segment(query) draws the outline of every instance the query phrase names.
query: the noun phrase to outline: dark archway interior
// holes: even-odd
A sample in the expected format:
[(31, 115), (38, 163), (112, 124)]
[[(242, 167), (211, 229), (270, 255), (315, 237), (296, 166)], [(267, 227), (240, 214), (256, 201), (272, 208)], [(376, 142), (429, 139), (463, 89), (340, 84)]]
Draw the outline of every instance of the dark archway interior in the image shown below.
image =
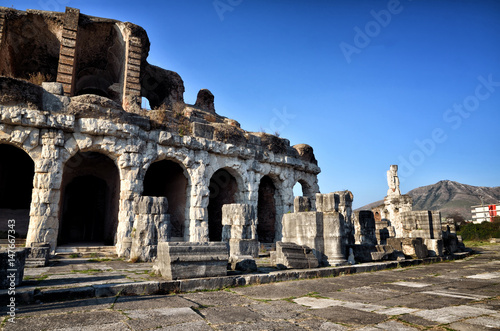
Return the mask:
[(236, 180), (227, 170), (221, 169), (215, 172), (210, 181), (210, 193), (208, 209), (208, 218), (209, 240), (212, 241), (222, 241), (222, 205), (227, 204), (236, 203), (236, 194), (238, 191), (238, 185)]
[(273, 243), (275, 236), (276, 207), (275, 198), (276, 189), (271, 178), (267, 176), (265, 176), (261, 179), (258, 194), (258, 220), (257, 231), (259, 242), (264, 243)]
[(170, 214), (171, 228), (171, 237), (180, 240), (184, 234), (184, 224), (186, 211), (187, 189), (188, 181), (181, 166), (173, 161), (163, 160), (151, 164), (144, 178), (144, 187), (143, 196), (149, 196), (166, 197), (168, 201), (168, 214)]
[(60, 213), (61, 224), (58, 239), (58, 244), (79, 243), (88, 243), (110, 245), (114, 245), (118, 220), (119, 176), (117, 167), (110, 158), (102, 154), (94, 152), (80, 152), (65, 163), (61, 188), (62, 195)]
[(32, 191), (33, 187), (34, 167), (34, 163), (30, 157), (22, 150), (10, 145), (0, 145), (0, 231), (6, 232), (8, 229), (7, 224), (9, 219), (15, 219), (15, 231), (20, 238), (26, 238), (29, 224), (29, 215)]
[(121, 33), (114, 23), (106, 22), (96, 22), (92, 24), (84, 24), (79, 26), (79, 35), (77, 51), (77, 59), (76, 78), (75, 95), (92, 94), (109, 98), (121, 104), (121, 91), (123, 87), (123, 78), (125, 50), (126, 46)]

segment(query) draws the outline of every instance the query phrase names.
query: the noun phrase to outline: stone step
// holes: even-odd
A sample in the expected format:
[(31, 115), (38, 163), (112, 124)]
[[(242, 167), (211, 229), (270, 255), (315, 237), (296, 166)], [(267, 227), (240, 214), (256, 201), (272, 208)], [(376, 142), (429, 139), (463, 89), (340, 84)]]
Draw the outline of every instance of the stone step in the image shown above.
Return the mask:
[(117, 257), (116, 250), (116, 246), (58, 246), (56, 249), (56, 256), (65, 257), (70, 257), (71, 255), (78, 254), (84, 256), (96, 255), (99, 257)]

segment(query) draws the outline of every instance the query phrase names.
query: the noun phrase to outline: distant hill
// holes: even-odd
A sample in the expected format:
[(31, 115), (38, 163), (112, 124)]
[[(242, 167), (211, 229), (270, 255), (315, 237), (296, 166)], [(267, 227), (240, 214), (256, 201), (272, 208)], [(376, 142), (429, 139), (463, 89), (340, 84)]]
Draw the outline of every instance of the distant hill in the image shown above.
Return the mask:
[[(481, 195), (484, 204), (498, 203), (500, 200), (500, 187), (481, 187), (468, 185), (448, 180), (444, 180), (435, 184), (421, 187), (412, 190), (407, 193), (413, 198), (413, 210), (441, 210), (443, 217), (456, 212), (459, 213), (467, 220), (472, 218), (470, 207), (473, 205), (481, 205)], [(357, 210), (369, 210), (384, 203), (382, 199), (373, 203), (363, 206)]]

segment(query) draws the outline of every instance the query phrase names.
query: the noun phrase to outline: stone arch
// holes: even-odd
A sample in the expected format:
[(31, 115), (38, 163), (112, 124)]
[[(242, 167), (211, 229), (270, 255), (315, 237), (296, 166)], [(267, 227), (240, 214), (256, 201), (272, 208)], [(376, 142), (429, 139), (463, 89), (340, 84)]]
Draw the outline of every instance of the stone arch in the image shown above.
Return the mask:
[(294, 186), (295, 188), (295, 185), (300, 184), (300, 185), (302, 189), (302, 196), (312, 198), (316, 192), (314, 192), (312, 185), (309, 184), (306, 180), (300, 179), (294, 184)]
[(182, 241), (187, 235), (189, 226), (187, 221), (189, 213), (189, 201), (191, 186), (189, 174), (182, 163), (171, 159), (161, 159), (154, 162), (148, 167), (144, 176), (142, 196), (159, 196), (166, 197), (168, 201), (168, 214), (170, 214), (171, 228), (171, 237), (173, 241)]
[(22, 238), (26, 238), (29, 226), (31, 201), (32, 197), (35, 164), (32, 158), (22, 149), (13, 145), (0, 142), (0, 231), (7, 233), (8, 227), (8, 219), (15, 219), (15, 232)]
[(240, 176), (231, 168), (221, 168), (213, 173), (213, 174), (210, 178), (209, 191), (210, 189), (208, 208), (207, 206), (208, 222), (208, 236), (210, 241), (221, 241), (222, 237), (222, 207), (224, 204), (241, 203), (243, 195), (242, 190), (242, 181)]
[(116, 231), (118, 223), (118, 216), (120, 189), (120, 174), (115, 162), (107, 155), (100, 152), (90, 151), (79, 151), (68, 160), (64, 164), (61, 186), (61, 195), (59, 213), (60, 224), (58, 238), (58, 245), (62, 244), (88, 242), (101, 245), (114, 245), (116, 240)]

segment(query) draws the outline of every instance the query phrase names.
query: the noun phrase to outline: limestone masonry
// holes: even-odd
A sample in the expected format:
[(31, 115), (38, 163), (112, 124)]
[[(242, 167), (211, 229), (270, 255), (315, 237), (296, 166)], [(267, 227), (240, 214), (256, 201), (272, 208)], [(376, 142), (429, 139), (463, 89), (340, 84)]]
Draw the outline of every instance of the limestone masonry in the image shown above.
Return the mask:
[[(248, 205), (258, 219), (255, 231), (261, 234), (260, 242), (274, 242), (282, 239), (281, 216), (293, 209), (293, 187), (298, 181), (302, 184), (304, 195), (314, 199), (314, 194), (319, 192), (317, 176), (320, 171), (310, 146), (303, 144), (291, 146), (288, 140), (264, 133), (243, 131), (237, 121), (219, 115), (215, 112), (214, 97), (208, 90), (200, 90), (195, 106), (185, 104), (183, 98), (184, 88), (182, 78), (176, 73), (147, 63), (150, 44), (147, 33), (140, 27), (131, 23), (83, 15), (77, 9), (67, 8), (65, 13), (31, 10), (21, 11), (0, 6), (0, 169), (0, 213), (16, 219), (18, 232), (22, 233), (25, 220), (27, 244), (49, 243), (52, 253), (60, 245), (85, 242), (100, 245), (114, 245), (119, 256), (148, 260), (156, 255), (158, 241), (206, 242), (223, 240), (222, 205), (235, 203)], [(153, 111), (141, 110), (141, 97), (148, 98)]]
[[(289, 140), (265, 133), (244, 131), (237, 121), (217, 114), (212, 93), (205, 89), (200, 90), (195, 105), (184, 104), (184, 83), (177, 73), (147, 63), (150, 44), (146, 32), (135, 24), (84, 15), (74, 8), (67, 8), (65, 13), (30, 10), (24, 12), (0, 6), (0, 224), (7, 224), (6, 219), (16, 219), (16, 232), (26, 236), (26, 246), (31, 248), (27, 265), (46, 265), (49, 251), (53, 254), (58, 247), (77, 245), (111, 246), (118, 256), (135, 261), (157, 260), (156, 270), (171, 279), (224, 275), (229, 261), (233, 269), (253, 270), (261, 249), (277, 244), (271, 259), (281, 266), (300, 268), (412, 257), (439, 256), (456, 252), (461, 246), (453, 227), (441, 225), (441, 214), (435, 211), (412, 211), (412, 198), (401, 194), (396, 164), (387, 173), (389, 189), (384, 204), (370, 211), (352, 212), (353, 194), (349, 191), (320, 194), (317, 176), (320, 172), (312, 147), (302, 144), (291, 146)], [(304, 196), (293, 198), (293, 187), (299, 182)], [(149, 100), (152, 110), (141, 109), (142, 98)]]

